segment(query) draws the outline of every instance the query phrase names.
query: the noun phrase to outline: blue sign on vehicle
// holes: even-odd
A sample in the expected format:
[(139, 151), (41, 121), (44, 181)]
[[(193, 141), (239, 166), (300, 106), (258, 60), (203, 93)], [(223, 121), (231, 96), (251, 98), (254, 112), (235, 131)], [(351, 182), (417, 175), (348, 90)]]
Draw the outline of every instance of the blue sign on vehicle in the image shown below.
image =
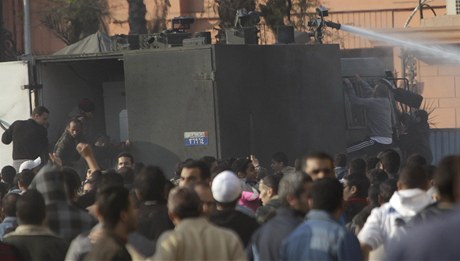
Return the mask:
[(208, 131), (204, 131), (200, 132), (184, 132), (184, 145), (188, 147), (195, 146), (207, 146), (209, 142)]

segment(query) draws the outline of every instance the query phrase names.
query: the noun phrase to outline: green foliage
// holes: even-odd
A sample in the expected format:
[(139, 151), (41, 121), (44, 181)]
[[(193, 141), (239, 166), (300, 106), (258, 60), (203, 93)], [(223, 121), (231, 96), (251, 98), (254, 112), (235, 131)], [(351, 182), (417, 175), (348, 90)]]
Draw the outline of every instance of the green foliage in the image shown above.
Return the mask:
[(82, 39), (87, 36), (92, 34), (101, 29), (104, 24), (102, 19), (106, 12), (107, 11), (106, 0), (48, 0), (48, 5), (42, 16), (42, 23), (51, 30), (62, 40), (67, 44), (72, 44)]
[(268, 0), (266, 4), (262, 4), (261, 3), (260, 8), (262, 15), (265, 19), (266, 24), (273, 30), (276, 31), (275, 27), (282, 25), (284, 25), (284, 17), (286, 17), (287, 16), (288, 8), (286, 1), (287, 0)]
[(287, 22), (294, 26), (296, 30), (301, 31), (305, 30), (307, 27), (307, 23), (310, 18), (315, 13), (310, 13), (308, 12), (310, 8), (318, 5), (318, 0), (292, 0), (291, 9), (289, 12), (289, 18), (288, 15), (288, 0), (267, 0), (264, 4), (260, 4), (259, 7), (267, 25), (275, 34), (276, 32), (276, 28), (279, 26), (285, 25), (285, 20), (291, 20)]

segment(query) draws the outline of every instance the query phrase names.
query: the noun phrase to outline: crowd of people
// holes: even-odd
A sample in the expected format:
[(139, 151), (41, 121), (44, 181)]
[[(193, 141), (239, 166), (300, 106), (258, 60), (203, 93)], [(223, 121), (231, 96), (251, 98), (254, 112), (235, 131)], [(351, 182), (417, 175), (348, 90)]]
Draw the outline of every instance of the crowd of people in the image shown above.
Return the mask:
[[(262, 163), (254, 156), (219, 160), (210, 156), (197, 159), (188, 159), (177, 164), (174, 178), (169, 180), (161, 168), (136, 162), (133, 154), (122, 152), (112, 158), (113, 166), (105, 167), (97, 155), (101, 139), (90, 141), (85, 134), (85, 121), (76, 116), (70, 119), (53, 152), (49, 153), (46, 128), (49, 111), (43, 107), (37, 107), (29, 120), (16, 122), (2, 135), (2, 143), (13, 143), (13, 163), (1, 169), (0, 195), (1, 199), (0, 260), (283, 260), (430, 260), (459, 259), (460, 255), (455, 246), (460, 213), (455, 207), (460, 198), (460, 156), (447, 156), (436, 166), (431, 166), (423, 156), (414, 154), (403, 163), (397, 151), (387, 148), (374, 158), (355, 158), (351, 160), (342, 154), (333, 156), (320, 152), (312, 152), (296, 160), (293, 167), (284, 152), (274, 152), (270, 163)], [(84, 162), (87, 169), (83, 173), (78, 166), (80, 160)], [(116, 154), (120, 148), (112, 147), (108, 155)]]

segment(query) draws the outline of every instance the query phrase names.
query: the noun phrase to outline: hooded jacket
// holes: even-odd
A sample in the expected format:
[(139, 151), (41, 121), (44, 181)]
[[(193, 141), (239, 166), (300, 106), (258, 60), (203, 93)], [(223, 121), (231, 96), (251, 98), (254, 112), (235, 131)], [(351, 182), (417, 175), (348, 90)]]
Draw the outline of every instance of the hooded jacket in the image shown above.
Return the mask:
[(36, 189), (41, 193), (45, 201), (48, 226), (57, 235), (65, 240), (69, 243), (80, 233), (83, 231), (90, 230), (96, 222), (88, 213), (71, 203), (67, 196), (65, 183), (63, 173), (55, 170), (49, 166), (45, 166), (34, 178), (29, 188)]
[(358, 235), (358, 238), (361, 244), (365, 244), (369, 246), (374, 250), (383, 244), (385, 246), (389, 239), (398, 238), (404, 233), (406, 224), (419, 212), (431, 203), (431, 199), (426, 192), (420, 189), (408, 189), (395, 192), (388, 203), (386, 203), (379, 208), (373, 209), (363, 228)]

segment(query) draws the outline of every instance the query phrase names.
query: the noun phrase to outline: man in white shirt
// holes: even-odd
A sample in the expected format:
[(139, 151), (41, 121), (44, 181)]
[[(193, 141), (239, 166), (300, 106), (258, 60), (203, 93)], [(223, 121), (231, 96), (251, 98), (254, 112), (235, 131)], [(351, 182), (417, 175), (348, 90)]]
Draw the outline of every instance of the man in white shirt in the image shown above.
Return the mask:
[(367, 220), (363, 228), (358, 235), (358, 237), (365, 259), (368, 259), (369, 252), (376, 249), (382, 245), (385, 247), (389, 240), (400, 237), (405, 231), (404, 227), (416, 214), (430, 204), (431, 200), (426, 191), (428, 184), (427, 176), (423, 167), (417, 166), (409, 166), (402, 170), (401, 174), (397, 183), (398, 191), (394, 193), (389, 202), (384, 204), (379, 208), (375, 208)]

